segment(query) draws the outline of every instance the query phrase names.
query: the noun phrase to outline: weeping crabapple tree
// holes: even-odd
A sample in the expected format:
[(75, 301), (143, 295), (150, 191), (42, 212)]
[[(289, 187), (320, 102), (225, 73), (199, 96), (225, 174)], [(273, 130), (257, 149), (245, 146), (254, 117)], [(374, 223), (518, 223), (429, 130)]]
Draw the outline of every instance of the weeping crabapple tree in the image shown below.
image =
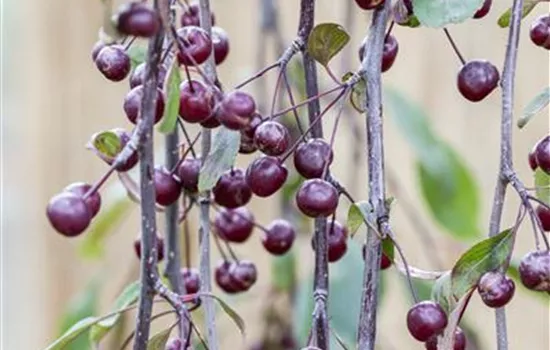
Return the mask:
[[(128, 310), (137, 310), (134, 331), (116, 348), (165, 349), (221, 348), (214, 316), (216, 302), (244, 333), (244, 320), (212, 290), (212, 280), (227, 294), (245, 293), (257, 282), (255, 263), (238, 257), (230, 246), (247, 242), (254, 230), (259, 231), (266, 251), (278, 257), (289, 253), (297, 235), (297, 223), (287, 216), (265, 225), (257, 221), (247, 205), (253, 196), (265, 199), (283, 190), (289, 181), (289, 174), (298, 173), (289, 207), (314, 220), (314, 229), (310, 234), (314, 254), (313, 289), (307, 292), (312, 305), (306, 341), (297, 342), (291, 328), (281, 341), (258, 343), (253, 349), (329, 349), (332, 338), (341, 348), (375, 349), (380, 272), (392, 266), (405, 277), (414, 303), (403, 318), (412, 337), (429, 349), (466, 349), (467, 338), (459, 326), (473, 294), (478, 293), (485, 305), (495, 309), (497, 349), (508, 349), (505, 306), (514, 297), (515, 280), (537, 293), (550, 293), (550, 252), (545, 231), (550, 231), (550, 135), (542, 135), (526, 160), (535, 174), (535, 185), (526, 187), (513, 168), (512, 149), (514, 86), (519, 39), (529, 39), (539, 47), (550, 50), (550, 15), (535, 19), (526, 35), (520, 31), (522, 20), (541, 0), (511, 0), (510, 9), (499, 18), (499, 25), (509, 30), (502, 70), (492, 61), (464, 58), (446, 26), (481, 19), (491, 10), (491, 0), (347, 0), (348, 12), (371, 11), (371, 22), (360, 48), (358, 68), (338, 77), (332, 60), (347, 44), (351, 36), (336, 23), (315, 23), (315, 0), (301, 0), (297, 34), (276, 60), (234, 87), (225, 86), (216, 74), (216, 66), (223, 63), (229, 53), (229, 38), (222, 28), (216, 27), (214, 12), (208, 0), (196, 2), (164, 0), (126, 2), (114, 12), (111, 0), (103, 0), (105, 15), (99, 42), (92, 49), (92, 58), (100, 73), (109, 81), (118, 82), (128, 78), (130, 89), (121, 104), (132, 130), (118, 128), (93, 134), (89, 146), (109, 167), (103, 176), (91, 184), (80, 182), (69, 185), (47, 203), (47, 217), (55, 230), (66, 237), (83, 235), (101, 212), (101, 191), (107, 179), (116, 172), (128, 194), (141, 208), (141, 234), (133, 245), (140, 262), (140, 279), (123, 290), (110, 314), (81, 318), (46, 349), (65, 349), (84, 332), (97, 347)], [(381, 73), (390, 70), (399, 52), (397, 27), (405, 31), (420, 26), (442, 29), (461, 64), (457, 74), (457, 88), (466, 103), (479, 102), (500, 90), (502, 101), (500, 159), (488, 236), (468, 248), (449, 270), (429, 271), (408, 265), (391, 224), (390, 208), (393, 198), (385, 195), (391, 172), (385, 169)], [(332, 327), (329, 311), (329, 264), (344, 258), (354, 233), (364, 224), (362, 276), (351, 276), (362, 283), (360, 304), (346, 306), (358, 310), (356, 339), (344, 341)], [(461, 167), (452, 150), (425, 126), (409, 136), (418, 155), (420, 184), (436, 220), (445, 224), (447, 219), (433, 207), (439, 197), (453, 209), (455, 168)], [(368, 185), (368, 198), (360, 201), (331, 171), (333, 148), (342, 114), (358, 119), (353, 113), (365, 116), (367, 174), (362, 175)], [(517, 233), (526, 216), (531, 220), (535, 245), (514, 270), (511, 265)], [(384, 100), (392, 114), (402, 115), (399, 123), (427, 123), (416, 109), (394, 92), (388, 91)], [(261, 81), (273, 70), (277, 77), (270, 106), (260, 106), (244, 86)], [(500, 228), (506, 191), (509, 186), (522, 199), (513, 227)], [(195, 212), (199, 219), (199, 262), (197, 268), (190, 266), (188, 217)], [(546, 87), (516, 120), (520, 129), (548, 103), (550, 93)], [(150, 336), (150, 323), (158, 318), (173, 315), (173, 326)], [(277, 10), (272, 1), (262, 0), (266, 34), (277, 26), (265, 16)], [(153, 142), (165, 142), (165, 162), (154, 159)], [(256, 153), (245, 169), (234, 166), (237, 155)], [(435, 281), (427, 298), (420, 298), (416, 289), (424, 281)], [(301, 68), (298, 79), (291, 77), (289, 62), (297, 57)], [(224, 259), (211, 265), (211, 241)], [(147, 43), (146, 54), (140, 57), (131, 49), (139, 43)], [(325, 135), (323, 125), (329, 115), (333, 120), (332, 135)], [(158, 211), (166, 217), (164, 230), (157, 229), (156, 218)], [(337, 220), (337, 208), (349, 208), (346, 221)], [(202, 325), (192, 317), (194, 310), (203, 310)], [(157, 303), (169, 303), (170, 311), (155, 311)], [(127, 172), (138, 167), (139, 182)], [(201, 125), (195, 136), (190, 132), (192, 123)], [(301, 82), (303, 91), (297, 100), (295, 94)], [(459, 211), (450, 213), (466, 223)], [(477, 230), (467, 225), (455, 230)], [(164, 261), (162, 275), (157, 263)], [(182, 239), (187, 249), (181, 253)]]

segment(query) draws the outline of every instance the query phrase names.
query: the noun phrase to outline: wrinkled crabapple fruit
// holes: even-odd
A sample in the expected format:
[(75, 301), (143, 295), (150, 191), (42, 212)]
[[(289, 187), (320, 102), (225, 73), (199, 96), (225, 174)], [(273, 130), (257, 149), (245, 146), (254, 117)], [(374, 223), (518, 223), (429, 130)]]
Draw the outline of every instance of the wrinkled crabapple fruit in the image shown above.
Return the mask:
[(111, 45), (109, 46), (104, 46), (98, 53), (95, 59), (95, 63), (99, 71), (109, 80), (117, 82), (126, 78), (130, 72), (131, 66), (131, 62), (129, 57), (122, 46), (118, 45)]
[(550, 292), (550, 251), (546, 250), (547, 251), (537, 251), (531, 252), (522, 258), (519, 267), (520, 278), (524, 286), (530, 290)]
[(100, 209), (101, 205), (101, 199), (100, 192), (96, 191), (85, 199), (84, 198), (86, 194), (92, 187), (92, 185), (81, 182), (76, 182), (78, 183), (73, 183), (65, 187), (63, 191), (73, 193), (80, 197), (84, 199), (92, 218), (96, 216)]
[(546, 14), (538, 17), (532, 24), (530, 30), (530, 37), (532, 42), (536, 45), (544, 48), (550, 51), (550, 14)]
[[(464, 333), (461, 328), (457, 327), (455, 331), (454, 337), (454, 341), (453, 350), (465, 350), (467, 341), (466, 337)], [(437, 336), (432, 336), (425, 344), (425, 346), (426, 350), (438, 350), (437, 345)]]
[(178, 39), (181, 44), (182, 51), (178, 51), (177, 55), (179, 63), (189, 66), (199, 65), (206, 61), (212, 52), (212, 42), (210, 37), (206, 31), (197, 26), (187, 26), (179, 29), (177, 32)]
[(177, 174), (180, 180), (183, 189), (190, 194), (194, 194), (198, 192), (198, 184), (201, 165), (201, 160), (198, 158), (192, 158), (188, 157), (183, 160), (178, 167)]
[(249, 154), (253, 153), (258, 149), (254, 141), (254, 135), (257, 128), (263, 121), (262, 117), (259, 113), (255, 112), (252, 117), (248, 125), (244, 128), (240, 130), (241, 134), (241, 138), (239, 150), (239, 153), (244, 154)]
[(305, 178), (308, 179), (321, 177), (326, 166), (331, 164), (333, 159), (333, 153), (329, 144), (324, 140), (320, 138), (314, 138), (316, 139), (311, 139), (304, 143), (301, 143), (294, 152), (294, 164), (297, 172)]
[[(143, 86), (141, 85), (136, 87), (129, 91), (124, 100), (123, 108), (128, 119), (132, 124), (137, 124), (137, 120), (140, 115), (141, 106), (144, 90)], [(157, 95), (156, 110), (154, 122), (155, 124), (159, 122), (163, 116), (164, 110), (164, 97), (162, 91), (159, 89), (157, 89)]]
[(199, 271), (195, 268), (190, 268), (184, 267), (180, 269), (181, 281), (184, 287), (187, 294), (194, 294), (199, 292), (201, 283), (200, 279), (200, 275)]
[[(182, 27), (189, 26), (200, 26), (200, 8), (198, 3), (195, 2), (190, 4), (182, 14), (180, 18), (180, 22)], [(211, 14), (211, 24), (214, 25), (215, 23), (215, 17), (213, 11)]]
[(146, 37), (151, 37), (157, 33), (161, 26), (159, 14), (149, 5), (142, 2), (130, 2), (124, 4), (119, 8), (116, 20), (116, 25), (119, 32), (129, 36)]
[(250, 210), (244, 207), (233, 209), (226, 209), (222, 208), (215, 216), (214, 224), (218, 236), (224, 240), (236, 243), (241, 243), (246, 241), (252, 233), (254, 226), (254, 217)]
[(498, 308), (507, 304), (513, 297), (515, 290), (515, 285), (513, 281), (504, 274), (497, 272), (486, 272), (479, 281), (477, 289), (483, 302), (488, 306), (494, 308)]
[(269, 156), (278, 156), (283, 154), (288, 148), (290, 141), (290, 135), (288, 129), (280, 123), (275, 121), (266, 121), (257, 126), (254, 136), (254, 143), (261, 152)]
[(269, 156), (264, 156), (256, 159), (248, 166), (245, 177), (247, 183), (254, 194), (260, 197), (267, 197), (273, 194), (283, 186), (288, 176), (288, 171), (282, 162), (278, 158)]
[(250, 200), (252, 196), (252, 192), (245, 179), (245, 175), (242, 169), (234, 168), (236, 169), (231, 169), (222, 174), (212, 191), (214, 196), (214, 201), (221, 206), (232, 209), (246, 205)]
[(310, 217), (325, 217), (334, 213), (338, 204), (338, 192), (334, 186), (325, 180), (319, 179), (309, 179), (302, 184), (296, 194), (296, 202), (301, 212)]
[(289, 251), (295, 239), (296, 235), (295, 231), (293, 227), (288, 221), (281, 219), (276, 219), (266, 228), (268, 232), (264, 232), (262, 239), (262, 243), (266, 250), (270, 253), (274, 255), (282, 255)]
[[(156, 235), (156, 239), (155, 240), (156, 244), (157, 256), (157, 261), (162, 261), (164, 257), (164, 239), (158, 235)], [(134, 241), (134, 251), (138, 259), (141, 259), (141, 241), (139, 235)]]
[(549, 232), (550, 232), (550, 209), (544, 206), (540, 205), (536, 208), (536, 213), (541, 223), (541, 225), (544, 231)]
[(361, 9), (366, 10), (370, 10), (382, 5), (385, 1), (386, 0), (355, 0), (356, 3)]
[(231, 279), (234, 284), (241, 291), (246, 291), (251, 288), (257, 279), (257, 270), (255, 265), (252, 261), (242, 260), (230, 266), (229, 273)]
[(157, 166), (154, 170), (153, 180), (154, 184), (155, 191), (156, 201), (159, 205), (165, 206), (169, 206), (177, 201), (181, 193), (181, 183), (169, 170), (164, 167)]
[(539, 141), (536, 146), (535, 153), (536, 162), (538, 166), (542, 170), (547, 174), (550, 175), (550, 134)]
[(250, 123), (254, 115), (256, 108), (255, 102), (252, 96), (242, 91), (237, 90), (225, 95), (217, 112), (217, 117), (220, 123), (232, 130), (242, 130)]
[(196, 80), (185, 80), (180, 86), (180, 99), (179, 114), (182, 119), (190, 123), (197, 123), (204, 122), (213, 115), (214, 103), (215, 102), (211, 91), (201, 82)]
[(476, 12), (473, 17), (475, 19), (479, 19), (485, 17), (489, 12), (491, 8), (492, 2), (492, 0), (484, 0), (483, 4), (482, 5)]
[(493, 91), (497, 87), (500, 77), (498, 70), (493, 64), (485, 60), (472, 60), (463, 65), (459, 72), (457, 80), (457, 85), (460, 92), (464, 97), (470, 101), (475, 102), (481, 101)]
[(214, 277), (217, 285), (225, 292), (229, 294), (233, 294), (237, 293), (241, 291), (239, 286), (235, 283), (231, 277), (230, 269), (237, 263), (222, 260), (216, 265), (214, 272)]
[(230, 49), (229, 43), (229, 39), (227, 33), (222, 28), (218, 27), (212, 27), (212, 40), (214, 52), (214, 58), (216, 65), (223, 63), (227, 57)]
[(76, 236), (82, 233), (90, 224), (92, 217), (88, 204), (85, 201), (81, 196), (72, 192), (64, 192), (60, 193), (51, 198), (47, 206), (46, 213), (49, 220), (54, 229), (63, 235), (70, 237)]
[[(143, 85), (145, 78), (145, 73), (146, 63), (141, 63), (136, 66), (133, 70), (130, 75), (129, 82), (130, 86), (132, 89), (138, 86)], [(162, 89), (165, 81), (167, 71), (163, 65), (159, 65), (158, 87)]]
[(447, 316), (439, 304), (432, 301), (423, 301), (416, 304), (408, 311), (407, 318), (407, 326), (410, 333), (417, 341), (425, 342), (431, 338), (431, 337), (440, 333), (444, 330), (448, 322)]

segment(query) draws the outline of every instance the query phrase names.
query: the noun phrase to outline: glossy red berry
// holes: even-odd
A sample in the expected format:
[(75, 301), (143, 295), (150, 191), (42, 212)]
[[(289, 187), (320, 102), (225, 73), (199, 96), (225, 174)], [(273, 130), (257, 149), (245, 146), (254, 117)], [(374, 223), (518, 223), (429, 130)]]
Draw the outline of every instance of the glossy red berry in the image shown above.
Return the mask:
[(293, 227), (288, 221), (281, 219), (275, 219), (267, 228), (267, 232), (264, 232), (264, 236), (262, 238), (262, 243), (266, 250), (272, 254), (277, 255), (282, 255), (289, 251), (295, 239), (296, 235), (295, 231)]
[(300, 144), (294, 152), (294, 165), (299, 174), (307, 179), (316, 178), (320, 178), (323, 174), (324, 168), (331, 164), (333, 159), (333, 153), (329, 144), (321, 138), (315, 138), (317, 139), (312, 139), (305, 143)]
[[(466, 337), (464, 333), (458, 326), (455, 332), (453, 350), (465, 350), (467, 341)], [(433, 335), (425, 344), (425, 346), (426, 350), (438, 350), (437, 347), (437, 337)]]
[(439, 304), (432, 301), (423, 301), (416, 304), (408, 311), (407, 318), (407, 324), (410, 334), (419, 341), (424, 342), (431, 338), (431, 337), (440, 333), (444, 330), (448, 322), (447, 316)]
[(485, 17), (489, 12), (492, 4), (492, 0), (484, 0), (484, 1), (481, 8), (480, 7), (474, 15), (473, 18), (478, 19)]
[(104, 46), (99, 52), (95, 60), (95, 63), (100, 72), (108, 79), (112, 81), (120, 81), (126, 78), (130, 72), (131, 66), (130, 58), (124, 50), (124, 48), (118, 45), (113, 45), (109, 46)]
[(222, 209), (215, 215), (214, 225), (219, 237), (230, 242), (241, 243), (246, 241), (252, 233), (254, 226), (254, 217), (250, 211), (245, 207), (241, 207), (234, 209)]
[(242, 169), (231, 169), (222, 174), (222, 175), (213, 189), (214, 201), (218, 204), (227, 208), (237, 208), (246, 205), (250, 200), (252, 196), (252, 192), (246, 182), (244, 172)]
[(201, 160), (198, 158), (185, 158), (181, 163), (178, 168), (177, 173), (182, 185), (183, 189), (190, 194), (194, 194), (198, 192), (198, 184), (199, 176), (201, 165)]
[(199, 123), (204, 121), (213, 115), (214, 103), (214, 99), (212, 93), (202, 82), (194, 80), (190, 81), (186, 80), (180, 85), (180, 99), (179, 114), (182, 118), (184, 120), (190, 123)]
[[(198, 3), (191, 3), (187, 8), (182, 14), (180, 18), (180, 22), (182, 27), (189, 26), (200, 26), (200, 8)], [(211, 24), (214, 25), (215, 23), (215, 18), (214, 13), (211, 13)]]
[[(155, 240), (156, 244), (157, 256), (157, 261), (162, 261), (164, 257), (164, 242), (163, 238), (157, 235)], [(140, 237), (137, 237), (134, 241), (134, 251), (138, 259), (141, 259), (141, 242)]]
[[(141, 63), (134, 68), (130, 76), (129, 81), (130, 86), (132, 89), (140, 85), (143, 85), (145, 74), (146, 63)], [(163, 65), (159, 65), (158, 87), (162, 89), (165, 81), (167, 71)]]
[(346, 227), (341, 224), (337, 221), (327, 222), (326, 226), (328, 238), (328, 262), (335, 262), (339, 260), (344, 256), (347, 251), (347, 247), (348, 231)]
[(275, 121), (267, 121), (257, 126), (254, 137), (254, 142), (260, 151), (269, 156), (278, 156), (283, 154), (288, 148), (290, 141), (290, 135), (287, 128), (283, 125)]
[(538, 46), (545, 48), (545, 49), (550, 50), (550, 16), (548, 13), (537, 18), (533, 23), (530, 29), (530, 37), (533, 43)]
[(310, 217), (328, 216), (334, 213), (338, 204), (338, 193), (334, 186), (325, 180), (319, 179), (309, 179), (302, 184), (296, 194), (296, 202), (301, 212)]
[(249, 154), (253, 153), (258, 149), (254, 141), (254, 135), (257, 128), (263, 121), (262, 116), (258, 113), (254, 113), (250, 122), (246, 127), (241, 130), (241, 140), (240, 144), (239, 153), (245, 154)]
[(82, 182), (78, 182), (69, 185), (63, 190), (66, 192), (71, 192), (84, 199), (84, 200), (93, 219), (100, 210), (101, 204), (101, 199), (100, 192), (96, 191), (85, 199), (84, 197), (92, 187), (91, 185)]
[(398, 42), (394, 36), (390, 34), (385, 37), (382, 60), (382, 69), (381, 67), (382, 72), (388, 71), (393, 65), (397, 56), (399, 48)]
[(218, 27), (212, 27), (212, 40), (214, 52), (214, 56), (215, 62), (218, 65), (224, 62), (228, 55), (230, 47), (229, 46), (229, 39), (227, 33), (222, 28)]
[(180, 269), (181, 281), (185, 289), (186, 294), (194, 294), (199, 292), (201, 283), (200, 280), (200, 275), (198, 269), (184, 267)]
[(92, 216), (87, 204), (80, 195), (70, 192), (63, 192), (56, 195), (50, 199), (46, 211), (47, 216), (51, 224), (55, 230), (64, 235), (70, 237), (76, 236), (82, 233), (90, 224)]
[(547, 174), (550, 175), (550, 134), (538, 142), (535, 151), (535, 156), (538, 167), (542, 170)]
[(232, 282), (233, 280), (234, 285), (238, 287), (241, 291), (245, 291), (251, 288), (257, 279), (257, 270), (255, 264), (246, 260), (242, 260), (237, 263), (232, 265), (231, 266), (229, 272)]
[(160, 18), (157, 12), (148, 4), (141, 2), (130, 2), (122, 5), (119, 9), (116, 21), (118, 31), (126, 35), (141, 37), (151, 37), (157, 33), (161, 27)]
[(488, 61), (484, 60), (474, 60), (465, 64), (461, 69), (458, 75), (457, 83), (460, 93), (467, 99), (473, 102), (477, 102), (482, 100), (494, 90), (497, 86), (500, 78), (499, 73), (496, 67)]
[(496, 272), (488, 272), (483, 275), (479, 281), (477, 289), (483, 302), (488, 306), (494, 308), (498, 308), (507, 304), (513, 297), (515, 290), (515, 285), (513, 281), (502, 273)]
[[(134, 124), (137, 124), (137, 120), (140, 115), (141, 106), (143, 95), (143, 85), (135, 87), (127, 94), (124, 100), (123, 108), (129, 121)], [(164, 98), (161, 90), (157, 88), (157, 98), (155, 119), (154, 122), (155, 124), (160, 121), (163, 115), (164, 111)]]
[(520, 278), (524, 286), (529, 289), (537, 291), (543, 291), (550, 292), (550, 251), (546, 250), (547, 251), (537, 251), (531, 252), (522, 258), (519, 267)]
[(183, 52), (178, 51), (178, 56), (179, 63), (189, 66), (199, 65), (206, 61), (212, 52), (212, 42), (210, 37), (205, 30), (196, 26), (188, 26), (181, 28), (177, 32), (179, 42), (180, 41)]
[(278, 158), (267, 156), (258, 158), (249, 164), (245, 176), (247, 183), (254, 194), (260, 197), (266, 197), (270, 196), (280, 189), (284, 184), (288, 175), (288, 171)]
[(544, 206), (540, 205), (536, 208), (536, 213), (541, 223), (541, 225), (544, 231), (549, 232), (550, 232), (550, 209)]
[(535, 147), (528, 155), (528, 162), (530, 167), (534, 172), (538, 167), (538, 166), (535, 153), (536, 145)]
[(178, 178), (171, 174), (170, 171), (163, 167), (155, 167), (154, 174), (153, 178), (155, 190), (156, 202), (160, 205), (165, 206), (169, 206), (177, 201), (181, 193), (181, 184)]
[(223, 291), (229, 294), (233, 294), (237, 293), (241, 291), (239, 286), (235, 283), (231, 277), (230, 271), (233, 265), (237, 264), (226, 261), (220, 261), (217, 265), (214, 271), (214, 275), (216, 283)]
[(385, 1), (386, 0), (355, 0), (356, 4), (362, 9), (366, 10), (370, 10), (382, 5)]
[(241, 130), (248, 126), (254, 115), (256, 108), (255, 101), (250, 94), (236, 90), (224, 96), (218, 111), (217, 116), (219, 122), (230, 129), (237, 130)]

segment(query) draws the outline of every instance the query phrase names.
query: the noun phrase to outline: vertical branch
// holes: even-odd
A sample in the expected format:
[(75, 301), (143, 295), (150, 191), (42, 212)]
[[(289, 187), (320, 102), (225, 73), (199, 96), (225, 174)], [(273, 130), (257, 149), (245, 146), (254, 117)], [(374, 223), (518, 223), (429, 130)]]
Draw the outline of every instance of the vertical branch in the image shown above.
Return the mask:
[[(491, 215), (489, 233), (491, 237), (499, 233), (507, 185), (514, 173), (512, 159), (512, 130), (514, 87), (515, 73), (517, 62), (517, 55), (522, 14), (523, 0), (514, 0), (512, 10), (506, 53), (501, 82), (502, 94), (501, 138), (500, 147), (500, 163), (498, 177), (494, 195), (493, 206)], [(495, 319), (497, 335), (497, 346), (498, 350), (507, 350), (508, 348), (505, 308), (500, 308), (495, 311)]]
[[(136, 324), (136, 329), (134, 341), (134, 350), (145, 350), (148, 342), (153, 300), (155, 279), (158, 274), (157, 267), (156, 229), (155, 206), (155, 193), (153, 181), (154, 161), (153, 152), (153, 122), (156, 111), (158, 76), (164, 34), (161, 30), (149, 41), (146, 66), (143, 97), (141, 107), (141, 113), (136, 132), (140, 137), (138, 141), (138, 152), (140, 160), (141, 223), (141, 252), (140, 275), (141, 287)], [(159, 0), (154, 1), (155, 10), (159, 11)]]
[[(329, 350), (329, 334), (327, 313), (328, 283), (328, 252), (326, 222), (326, 217), (315, 218), (315, 227), (314, 231), (315, 249), (314, 294), (313, 296), (315, 303), (312, 324), (312, 332), (316, 340), (316, 346), (324, 350)], [(314, 25), (315, 5), (315, 0), (301, 0), (298, 36), (306, 42)], [(303, 49), (303, 63), (305, 75), (306, 93), (308, 98), (318, 96), (319, 92), (316, 64), (314, 60), (308, 53), (306, 49)], [(317, 98), (308, 103), (308, 114), (310, 125), (315, 121), (320, 112), (320, 104)], [(316, 123), (311, 129), (312, 136), (316, 138), (323, 138), (323, 130), (322, 123)]]
[[(362, 65), (366, 82), (366, 112), (367, 146), (369, 177), (369, 202), (373, 209), (372, 215), (369, 219), (372, 223), (376, 223), (379, 233), (381, 223), (387, 220), (387, 211), (385, 205), (385, 187), (383, 137), (382, 104), (381, 70), (382, 54), (386, 25), (391, 4), (389, 0), (384, 5), (374, 10), (373, 17), (366, 43), (365, 55)], [(375, 345), (376, 329), (376, 317), (378, 297), (379, 270), (381, 255), (381, 242), (377, 233), (370, 225), (367, 232), (364, 277), (358, 335), (358, 349), (373, 350)]]
[[(207, 293), (211, 292), (212, 287), (210, 253), (210, 221), (209, 217), (210, 207), (210, 191), (201, 192), (199, 199), (200, 211), (200, 220), (199, 239), (201, 291)], [(215, 321), (215, 310), (212, 298), (202, 298), (205, 311), (205, 321), (207, 329), (207, 338), (209, 349), (214, 350), (218, 349), (216, 326)], [(211, 37), (211, 12), (209, 0), (200, 0), (199, 4), (200, 8), (200, 25)], [(201, 133), (201, 158), (204, 162), (210, 152), (211, 144), (211, 130), (203, 127)], [(217, 76), (213, 49), (212, 53), (204, 65), (204, 70), (207, 78), (212, 82), (217, 83)]]

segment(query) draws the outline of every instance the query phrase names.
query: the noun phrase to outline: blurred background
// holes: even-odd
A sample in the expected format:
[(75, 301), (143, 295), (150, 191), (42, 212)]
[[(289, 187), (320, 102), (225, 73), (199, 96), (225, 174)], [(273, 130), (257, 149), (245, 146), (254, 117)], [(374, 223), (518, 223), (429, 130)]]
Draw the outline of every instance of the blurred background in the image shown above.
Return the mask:
[[(120, 126), (131, 129), (122, 111), (122, 101), (128, 89), (127, 81), (113, 85), (99, 74), (89, 55), (96, 40), (103, 15), (100, 1), (5, 1), (3, 5), (3, 95), (4, 102), (2, 155), (4, 167), (2, 237), (2, 340), (3, 349), (44, 349), (70, 321), (75, 309), (98, 315), (106, 313), (122, 287), (137, 278), (138, 261), (131, 245), (138, 232), (137, 205), (130, 205), (104, 234), (95, 234), (91, 244), (88, 233), (70, 240), (53, 232), (44, 215), (47, 199), (73, 181), (95, 182), (107, 167), (84, 146), (92, 133)], [(498, 163), (499, 141), (500, 89), (478, 104), (470, 103), (461, 97), (455, 85), (459, 62), (440, 29), (395, 27), (393, 32), (399, 42), (399, 53), (392, 69), (383, 75), (384, 83), (424, 111), (435, 134), (454, 149), (472, 177), (479, 205), (470, 208), (476, 230), (462, 236), (435, 221), (419, 188), (416, 166), (417, 158), (406, 131), (398, 127), (393, 117), (385, 117), (386, 164), (394, 180), (387, 193), (397, 198), (390, 218), (410, 264), (426, 269), (449, 269), (466, 248), (486, 235)], [(301, 340), (307, 335), (309, 284), (313, 256), (310, 246), (310, 222), (305, 222), (293, 253), (297, 277), (292, 299), (278, 288), (284, 282), (273, 280), (273, 268), (289, 261), (277, 262), (261, 248), (259, 231), (245, 244), (234, 248), (241, 257), (255, 261), (260, 271), (258, 282), (248, 293), (234, 297), (222, 296), (245, 318), (248, 345), (262, 339), (270, 310), (277, 310)], [(220, 80), (229, 88), (258, 70), (258, 45), (265, 45), (267, 63), (276, 60), (276, 41), (267, 41), (259, 29), (261, 0), (228, 1), (212, 0), (217, 23), (229, 33), (231, 50), (228, 60), (219, 67)], [(530, 293), (517, 283), (517, 295), (507, 308), (510, 349), (549, 349), (549, 299)], [(353, 316), (358, 314), (356, 288), (362, 283), (360, 246), (365, 234), (360, 230), (343, 261), (331, 266), (332, 286), (331, 315), (334, 329), (346, 340), (354, 338)], [(357, 200), (366, 199), (367, 176), (364, 158), (364, 116), (350, 109), (346, 111), (338, 134), (332, 171), (348, 186)], [(383, 272), (384, 287), (379, 315), (379, 349), (423, 349), (407, 332), (404, 318), (411, 301), (400, 274), (393, 268)], [(496, 0), (489, 16), (449, 28), (465, 58), (485, 58), (502, 68), (507, 32), (495, 23), (512, 1)], [(516, 115), (549, 82), (549, 52), (531, 44), (526, 28), (538, 15), (548, 12), (548, 5), (541, 5), (523, 21), (517, 76), (515, 107)], [(368, 28), (370, 16), (344, 1), (318, 0), (316, 22), (340, 22), (353, 37), (347, 50), (330, 64), (334, 72), (341, 75), (358, 67), (357, 49)], [(527, 154), (537, 140), (548, 134), (549, 120), (546, 110), (522, 130), (514, 129), (514, 160), (519, 175), (529, 187), (533, 177), (527, 162)], [(476, 336), (477, 349), (495, 349), (494, 313), (475, 294), (463, 320)], [(276, 1), (279, 16), (280, 34), (285, 46), (295, 37), (299, 1)], [(281, 214), (278, 196), (267, 199), (253, 199), (251, 206), (258, 221), (265, 224)], [(243, 348), (237, 329), (223, 313), (218, 314), (221, 349)], [(513, 258), (518, 259), (535, 247), (530, 225), (523, 224)], [(121, 189), (113, 177), (103, 193), (104, 209), (121, 202)], [(509, 227), (515, 220), (518, 198), (511, 190), (507, 197), (502, 227)], [(110, 338), (128, 335), (134, 322), (130, 313), (124, 327)], [(345, 223), (348, 205), (342, 200), (337, 219)], [(266, 80), (270, 99), (274, 80), (272, 73)], [(245, 167), (251, 158), (239, 156), (238, 163)], [(191, 232), (196, 232), (196, 215), (191, 215)], [(162, 163), (162, 135), (156, 142)], [(193, 233), (193, 260), (196, 264), (196, 237)], [(333, 117), (324, 122), (330, 136)], [(155, 331), (172, 321), (154, 323)], [(252, 84), (248, 91), (259, 94), (259, 86)], [(354, 148), (359, 149), (360, 161), (354, 159)], [(421, 222), (422, 229), (417, 228), (411, 218)], [(327, 88), (332, 83), (326, 78), (322, 85)], [(107, 342), (104, 349), (118, 349)]]

